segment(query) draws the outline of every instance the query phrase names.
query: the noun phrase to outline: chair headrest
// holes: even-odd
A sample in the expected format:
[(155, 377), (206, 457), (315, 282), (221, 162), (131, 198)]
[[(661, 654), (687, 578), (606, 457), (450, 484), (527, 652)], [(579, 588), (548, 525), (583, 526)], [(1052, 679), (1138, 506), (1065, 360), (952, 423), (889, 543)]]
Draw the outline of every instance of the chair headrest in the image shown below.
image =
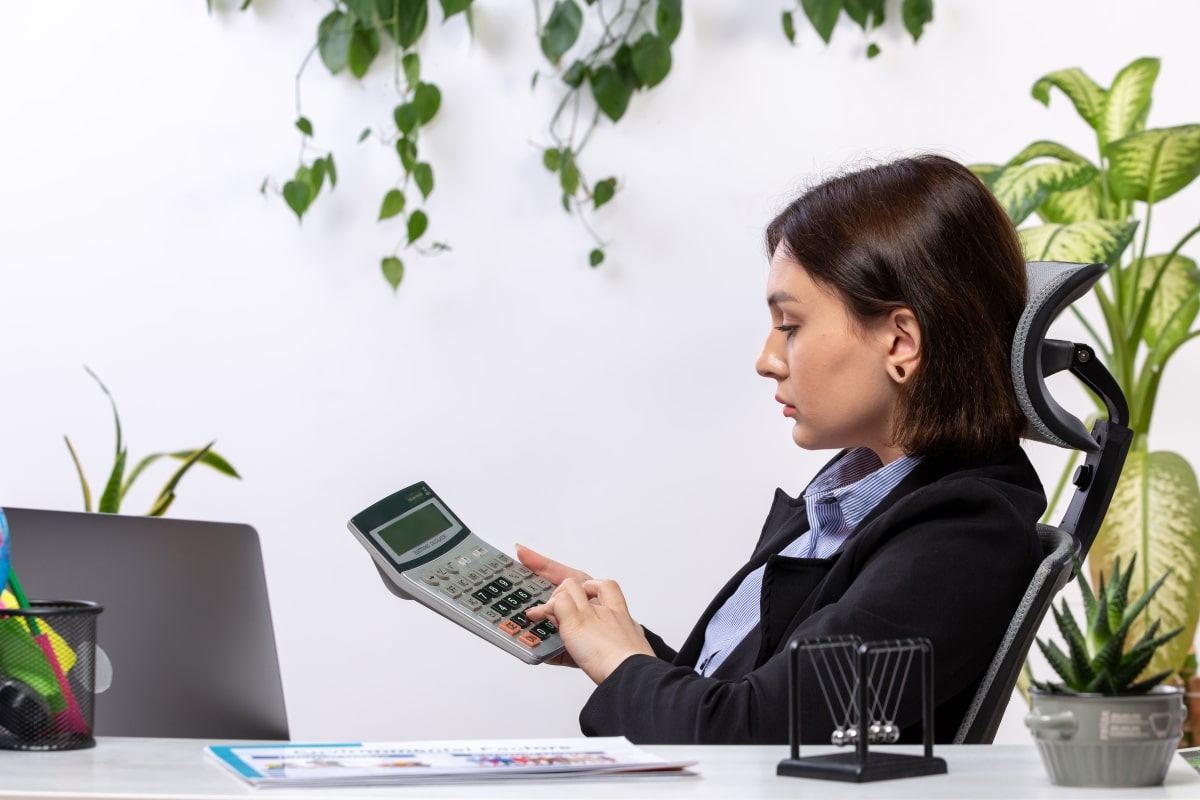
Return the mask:
[(1045, 381), (1045, 377), (1070, 366), (1075, 350), (1072, 343), (1045, 341), (1050, 324), (1073, 302), (1086, 294), (1107, 269), (1107, 265), (1098, 263), (1088, 264), (1043, 261), (1027, 263), (1029, 295), (1025, 310), (1018, 323), (1012, 346), (1011, 367), (1018, 402), (1029, 421), (1027, 437), (1071, 449), (1094, 452), (1100, 448), (1081, 420), (1061, 407), (1050, 394)]

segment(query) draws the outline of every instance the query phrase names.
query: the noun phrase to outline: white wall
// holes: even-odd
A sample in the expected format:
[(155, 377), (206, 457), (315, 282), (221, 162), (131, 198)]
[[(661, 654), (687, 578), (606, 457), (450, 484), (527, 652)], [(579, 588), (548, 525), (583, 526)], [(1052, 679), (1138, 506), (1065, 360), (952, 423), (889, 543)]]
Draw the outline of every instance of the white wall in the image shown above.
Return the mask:
[[(443, 26), (437, 13), (422, 51), (427, 74), (443, 88), (443, 109), (422, 142), (437, 171), (430, 235), (454, 248), (438, 258), (407, 257), (408, 277), (394, 296), (376, 266), (401, 234), (374, 221), (379, 198), (395, 177), (394, 155), (355, 136), (390, 117), (389, 69), (377, 69), (362, 86), (315, 63), (303, 79), (304, 105), (320, 144), (334, 149), (342, 182), (299, 225), (280, 199), (257, 194), (264, 175), (280, 179), (295, 168), (293, 77), (329, 4), (312, 0), (255, 0), (252, 12), (205, 14), (204, 2), (64, 0), (7, 7), (0, 63), (0, 143), (4, 157), (0, 220), (0, 365), (4, 366), (0, 503), (19, 506), (81, 509), (76, 477), (61, 437), (70, 434), (97, 490), (112, 450), (110, 411), (81, 366), (96, 369), (117, 398), (132, 455), (195, 446), (212, 438), (245, 478), (240, 483), (200, 470), (183, 481), (173, 516), (250, 522), (261, 532), (292, 728), (296, 738), (570, 734), (590, 684), (575, 671), (521, 665), (389, 595), (345, 525), (352, 513), (410, 481), (427, 479), (479, 533), (503, 546), (518, 540), (625, 585), (636, 616), (676, 642), (754, 542), (774, 487), (798, 491), (829, 454), (798, 451), (753, 360), (764, 332), (762, 225), (804, 182), (849, 160), (934, 149), (970, 162), (1005, 160), (1034, 138), (1054, 137), (1088, 152), (1093, 142), (1061, 94), (1048, 111), (1028, 96), (1033, 80), (1054, 69), (1080, 65), (1103, 84), (1135, 56), (1163, 57), (1151, 125), (1195, 123), (1200, 6), (1185, 2), (936, 2), (936, 19), (915, 47), (893, 18), (880, 38), (884, 54), (868, 63), (859, 31), (843, 26), (827, 48), (804, 26), (799, 47), (786, 46), (773, 4), (690, 1), (668, 81), (598, 133), (585, 165), (595, 178), (615, 172), (623, 189), (595, 223), (612, 245), (601, 269), (586, 267), (587, 238), (562, 209), (536, 146), (556, 97), (528, 85), (538, 61), (530, 4), (479, 0), (473, 41), (460, 18)], [(1181, 356), (1165, 383), (1156, 444), (1200, 457), (1188, 404), (1200, 351)], [(1157, 223), (1178, 233), (1195, 222), (1195, 189)], [(139, 514), (165, 475), (155, 472), (127, 508)], [(1058, 475), (1058, 454), (1035, 452), (1047, 483)], [(1018, 719), (1000, 737), (1025, 738)]]

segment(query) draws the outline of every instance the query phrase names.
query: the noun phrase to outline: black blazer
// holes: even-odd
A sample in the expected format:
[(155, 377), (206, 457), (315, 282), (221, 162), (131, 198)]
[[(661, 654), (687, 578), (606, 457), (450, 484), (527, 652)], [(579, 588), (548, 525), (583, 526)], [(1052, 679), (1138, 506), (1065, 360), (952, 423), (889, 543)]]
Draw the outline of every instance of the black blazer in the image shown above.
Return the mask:
[[(809, 527), (803, 502), (778, 489), (759, 540), (749, 560), (712, 601), (677, 654), (651, 633), (647, 634), (658, 657), (632, 655), (596, 688), (580, 714), (581, 728), (586, 735), (622, 735), (637, 743), (787, 743), (788, 647), (789, 639), (854, 634), (866, 642), (915, 637), (930, 638), (934, 649), (935, 740), (943, 743), (952, 739), (1042, 556), (1035, 525), (1045, 507), (1045, 496), (1035, 470), (1017, 445), (974, 462), (928, 456), (871, 511), (838, 553), (827, 559), (784, 558), (777, 553)], [(749, 572), (765, 563), (760, 623), (708, 678), (693, 671), (709, 620)], [(844, 720), (840, 707), (831, 714), (815, 675), (801, 658), (801, 735), (805, 743), (829, 743), (833, 729)], [(902, 741), (920, 741), (919, 686), (914, 665), (905, 699), (894, 721), (902, 726)]]

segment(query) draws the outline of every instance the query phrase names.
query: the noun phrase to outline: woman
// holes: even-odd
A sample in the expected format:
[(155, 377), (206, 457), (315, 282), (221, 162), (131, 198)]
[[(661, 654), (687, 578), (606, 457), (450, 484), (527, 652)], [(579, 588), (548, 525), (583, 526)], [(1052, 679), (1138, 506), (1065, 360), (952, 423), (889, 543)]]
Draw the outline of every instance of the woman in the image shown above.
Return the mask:
[[(867, 642), (925, 636), (934, 644), (934, 737), (945, 742), (953, 736), (1041, 557), (1035, 525), (1046, 504), (1042, 486), (1018, 442), (1024, 423), (1009, 373), (1009, 347), (1026, 299), (1025, 264), (1014, 228), (991, 194), (968, 169), (944, 157), (922, 155), (836, 177), (801, 195), (771, 222), (765, 234), (770, 263), (766, 294), (772, 325), (755, 368), (774, 383), (795, 443), (804, 448), (841, 450), (796, 500), (778, 491), (752, 556), (713, 600), (678, 653), (632, 620), (619, 587), (519, 547), (520, 561), (558, 586), (550, 600), (527, 615), (557, 624), (572, 661), (598, 685), (579, 717), (588, 735), (623, 735), (638, 743), (781, 743), (787, 741), (788, 643), (791, 639), (853, 634)], [(807, 742), (828, 742), (844, 713), (825, 701), (819, 676), (801, 659), (801, 732)], [(919, 694), (911, 687), (897, 717), (904, 741), (920, 740)]]

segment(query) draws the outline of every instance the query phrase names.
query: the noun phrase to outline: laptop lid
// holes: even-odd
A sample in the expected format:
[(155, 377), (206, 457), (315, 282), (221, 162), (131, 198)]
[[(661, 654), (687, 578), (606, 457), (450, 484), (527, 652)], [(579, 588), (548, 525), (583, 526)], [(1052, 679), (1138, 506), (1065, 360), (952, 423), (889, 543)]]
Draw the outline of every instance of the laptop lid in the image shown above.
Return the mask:
[[(258, 535), (251, 526), (240, 524), (4, 507), (12, 541), (12, 564), (30, 600), (91, 600), (104, 606), (97, 620), (97, 642), (111, 664), (111, 685), (95, 697), (94, 726), (96, 735), (155, 737), (289, 739), (284, 700)], [(104, 685), (103, 656), (98, 654), (98, 689)]]

